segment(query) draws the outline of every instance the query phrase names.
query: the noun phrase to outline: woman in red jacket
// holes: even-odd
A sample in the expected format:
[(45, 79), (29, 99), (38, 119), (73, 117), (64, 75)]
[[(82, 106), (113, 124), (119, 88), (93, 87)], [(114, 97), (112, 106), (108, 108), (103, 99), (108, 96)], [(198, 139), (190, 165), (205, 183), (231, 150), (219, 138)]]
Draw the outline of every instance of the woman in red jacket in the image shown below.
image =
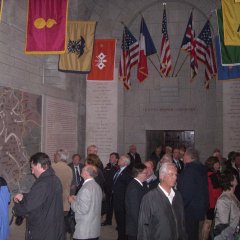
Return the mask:
[(218, 198), (221, 194), (222, 192), (222, 188), (221, 188), (219, 183), (220, 167), (220, 163), (217, 157), (210, 156), (206, 161), (205, 164), (207, 168), (208, 172), (208, 181), (209, 201), (209, 206), (206, 217), (203, 224), (202, 233), (202, 240), (208, 240), (209, 236), (210, 229), (211, 227), (212, 221), (214, 218), (214, 211), (216, 203)]

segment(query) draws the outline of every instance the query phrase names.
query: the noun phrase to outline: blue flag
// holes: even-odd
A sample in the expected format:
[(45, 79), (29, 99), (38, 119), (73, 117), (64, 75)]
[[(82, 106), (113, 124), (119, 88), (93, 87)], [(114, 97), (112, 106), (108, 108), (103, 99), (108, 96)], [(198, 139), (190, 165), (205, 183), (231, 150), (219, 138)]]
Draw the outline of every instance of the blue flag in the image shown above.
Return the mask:
[(240, 66), (222, 66), (221, 61), (221, 54), (220, 49), (219, 36), (215, 36), (215, 40), (216, 54), (217, 60), (218, 76), (218, 80), (222, 80), (233, 79), (240, 78)]
[(144, 19), (142, 16), (142, 26), (141, 30), (143, 35), (144, 35), (145, 39), (146, 52), (146, 56), (149, 56), (153, 54), (157, 53), (157, 51), (154, 44), (148, 29)]

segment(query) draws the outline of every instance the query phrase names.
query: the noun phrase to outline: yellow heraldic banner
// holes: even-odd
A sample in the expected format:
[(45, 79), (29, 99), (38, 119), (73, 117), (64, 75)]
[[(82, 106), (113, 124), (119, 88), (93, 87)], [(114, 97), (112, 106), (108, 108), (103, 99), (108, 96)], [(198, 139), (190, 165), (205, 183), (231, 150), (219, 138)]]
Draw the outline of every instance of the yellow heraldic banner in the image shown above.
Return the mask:
[(60, 55), (59, 60), (59, 67), (58, 65), (60, 71), (68, 71), (86, 73), (90, 72), (91, 68), (91, 63), (93, 51), (94, 38), (96, 23), (96, 21), (68, 21), (67, 30), (67, 48), (66, 53)]
[(223, 23), (224, 31), (224, 45), (240, 46), (240, 4), (239, 0), (222, 0)]
[(1, 22), (2, 14), (3, 4), (3, 0), (0, 0), (0, 20)]

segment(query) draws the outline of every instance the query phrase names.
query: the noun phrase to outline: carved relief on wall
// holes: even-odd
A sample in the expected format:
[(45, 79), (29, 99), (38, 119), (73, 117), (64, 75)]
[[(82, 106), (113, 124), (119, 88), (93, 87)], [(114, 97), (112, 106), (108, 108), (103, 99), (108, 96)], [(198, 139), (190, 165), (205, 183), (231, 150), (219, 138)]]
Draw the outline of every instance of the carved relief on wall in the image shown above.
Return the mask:
[(6, 180), (12, 192), (27, 192), (32, 184), (33, 180), (34, 180), (30, 172), (29, 157), (41, 149), (41, 116), (42, 100), (41, 96), (28, 93), (10, 88), (0, 87), (0, 176), (3, 176)]

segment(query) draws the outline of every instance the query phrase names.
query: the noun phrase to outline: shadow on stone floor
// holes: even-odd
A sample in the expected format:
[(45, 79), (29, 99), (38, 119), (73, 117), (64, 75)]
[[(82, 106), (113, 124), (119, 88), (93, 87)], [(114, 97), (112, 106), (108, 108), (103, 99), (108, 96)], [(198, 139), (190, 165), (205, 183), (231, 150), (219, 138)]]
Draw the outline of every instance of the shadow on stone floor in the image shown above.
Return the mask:
[[(25, 229), (26, 225), (25, 220), (21, 226), (19, 226), (15, 225), (14, 221), (10, 227), (10, 233), (9, 240), (24, 240), (25, 238)], [(100, 240), (116, 240), (117, 238), (117, 232), (115, 229), (116, 227), (114, 223), (112, 226), (107, 226), (101, 227), (101, 235)]]

